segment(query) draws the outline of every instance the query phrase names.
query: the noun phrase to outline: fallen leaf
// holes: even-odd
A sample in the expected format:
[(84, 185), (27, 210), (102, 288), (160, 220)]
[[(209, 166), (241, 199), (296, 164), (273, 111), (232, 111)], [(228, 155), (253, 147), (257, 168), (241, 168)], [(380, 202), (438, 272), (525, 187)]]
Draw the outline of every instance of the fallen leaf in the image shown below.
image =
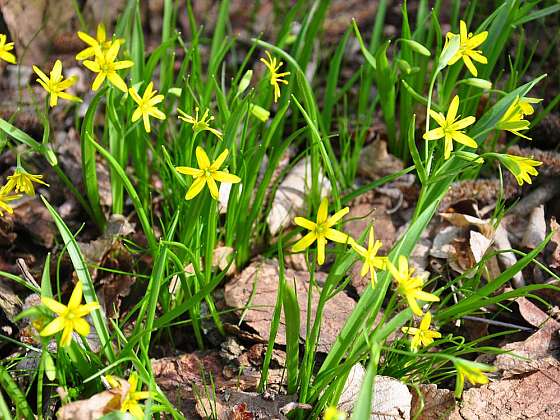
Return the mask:
[[(394, 378), (385, 376), (378, 375), (375, 377), (374, 392), (371, 411), (371, 420), (388, 420), (401, 419), (406, 420), (410, 419), (410, 415), (412, 396), (406, 385)], [(352, 368), (346, 381), (338, 404), (338, 409), (348, 413), (352, 412), (358, 398), (365, 375), (365, 370), (361, 364), (356, 364)]]
[(34, 242), (48, 249), (52, 248), (54, 241), (58, 234), (58, 231), (49, 212), (40, 199), (37, 197), (22, 200), (16, 205), (14, 205), (14, 212), (13, 216), (15, 221), (16, 227), (30, 235)]
[[(294, 402), (294, 396), (278, 395), (266, 400), (261, 394), (238, 391), (226, 391), (225, 393), (210, 397), (204, 394), (197, 399), (196, 406), (197, 414), (204, 419), (209, 418), (220, 420), (229, 420), (286, 419), (285, 413), (285, 407)], [(311, 409), (313, 407), (300, 405), (303, 408)]]
[(451, 390), (445, 389), (439, 389), (437, 385), (433, 384), (420, 384), (417, 388), (421, 395), (419, 395), (413, 388), (412, 393), (412, 402), (411, 415), (416, 420), (443, 420), (448, 418), (451, 413), (455, 408), (455, 401), (454, 394)]
[(506, 420), (525, 419), (554, 420), (560, 418), (560, 381), (560, 365), (538, 371), (518, 378), (498, 381), (476, 388), (472, 388), (464, 392), (462, 401), (448, 419), (452, 420), (491, 420), (502, 419)]
[[(504, 251), (512, 249), (512, 247), (508, 237), (508, 233), (503, 224), (501, 222), (496, 230), (494, 238), (494, 242), (495, 248), (499, 251)], [(497, 257), (500, 262), (506, 269), (512, 267), (517, 261), (517, 259), (513, 253), (514, 252), (502, 252), (497, 255)], [(514, 287), (517, 288), (521, 287), (525, 285), (522, 272), (520, 271), (514, 275), (511, 281)]]
[(75, 14), (74, 6), (71, 0), (59, 0), (55, 1), (41, 0), (0, 0), (0, 9), (11, 36), (15, 42), (18, 62), (29, 65), (43, 63), (47, 56), (51, 40), (61, 33), (70, 30), (70, 23)]
[(404, 165), (402, 161), (388, 152), (386, 140), (378, 139), (361, 149), (358, 167), (358, 173), (361, 175), (375, 180), (402, 170), (404, 169)]
[[(237, 313), (243, 316), (244, 323), (257, 332), (264, 341), (268, 340), (271, 322), (277, 297), (279, 269), (276, 260), (256, 260), (225, 286), (225, 300), (227, 305), (234, 308), (239, 308)], [(316, 351), (327, 352), (337, 338), (338, 334), (355, 305), (355, 301), (347, 296), (345, 292), (341, 292), (332, 298), (326, 306), (322, 317), (321, 332)], [(295, 285), (301, 312), (300, 336), (304, 341), (307, 335), (306, 331), (307, 303), (309, 288), (309, 273), (290, 269), (286, 269), (285, 274), (286, 281)], [(282, 315), (275, 343), (282, 345), (286, 345), (284, 316)], [(312, 295), (312, 310), (311, 319), (315, 319), (315, 312), (319, 298), (319, 292), (314, 288)], [(319, 285), (326, 279), (326, 273), (316, 272), (315, 279)], [(245, 309), (249, 303), (249, 308)]]
[(533, 249), (535, 248), (543, 242), (546, 236), (546, 222), (545, 217), (544, 204), (534, 208), (529, 217), (529, 221), (526, 225), (526, 229), (521, 244), (524, 248)]
[(545, 364), (548, 365), (551, 360), (555, 361), (560, 355), (560, 338), (558, 337), (559, 323), (553, 320), (549, 320), (542, 326), (540, 330), (533, 334), (524, 341), (509, 343), (502, 347), (502, 349), (509, 352), (497, 355), (494, 365), (501, 373), (503, 379), (537, 370), (542, 364), (542, 360), (546, 359)]
[(120, 410), (123, 401), (130, 386), (107, 390), (94, 395), (88, 399), (75, 401), (63, 406), (57, 411), (57, 420), (94, 420), (98, 419), (104, 415), (114, 411)]
[[(305, 212), (306, 201), (305, 200), (311, 188), (311, 163), (310, 158), (306, 157), (297, 163), (291, 170), (278, 188), (272, 202), (272, 207), (267, 219), (270, 233), (274, 236), (282, 229), (290, 225), (294, 217)], [(331, 190), (331, 183), (320, 171), (319, 176), (320, 193), (321, 197), (328, 196)]]

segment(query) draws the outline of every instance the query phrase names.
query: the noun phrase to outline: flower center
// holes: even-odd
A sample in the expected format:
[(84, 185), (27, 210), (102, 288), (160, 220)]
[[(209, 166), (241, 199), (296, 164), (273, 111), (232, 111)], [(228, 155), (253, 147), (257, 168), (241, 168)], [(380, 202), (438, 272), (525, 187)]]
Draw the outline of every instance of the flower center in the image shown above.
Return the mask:
[(315, 232), (317, 236), (324, 236), (328, 228), (323, 224), (317, 224), (316, 227)]
[(102, 73), (110, 73), (114, 72), (112, 63), (105, 63), (101, 65), (100, 64), (100, 69)]
[(204, 171), (204, 175), (207, 179), (208, 178), (212, 177), (212, 171), (209, 169), (205, 169)]

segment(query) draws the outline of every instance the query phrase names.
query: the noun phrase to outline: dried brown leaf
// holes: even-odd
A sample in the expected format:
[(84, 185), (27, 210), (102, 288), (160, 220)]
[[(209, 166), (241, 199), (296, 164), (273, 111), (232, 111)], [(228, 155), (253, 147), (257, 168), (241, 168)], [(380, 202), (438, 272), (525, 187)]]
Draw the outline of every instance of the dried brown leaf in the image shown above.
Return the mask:
[[(279, 271), (277, 262), (272, 260), (259, 260), (254, 262), (225, 286), (225, 300), (227, 305), (234, 308), (239, 308), (238, 315), (243, 314), (243, 321), (250, 327), (255, 330), (264, 341), (268, 340), (272, 318), (277, 296)], [(355, 305), (355, 301), (347, 296), (345, 292), (341, 292), (331, 299), (325, 309), (322, 318), (321, 333), (318, 344), (318, 351), (327, 352), (336, 339), (344, 323)], [(285, 273), (286, 281), (295, 285), (301, 311), (300, 318), (305, 321), (307, 314), (307, 297), (309, 290), (309, 273), (287, 269)], [(285, 323), (283, 313), (275, 342), (282, 345), (286, 344), (285, 331)], [(313, 290), (312, 295), (312, 310), (311, 319), (314, 319), (320, 292)], [(325, 279), (326, 274), (318, 271), (315, 278), (320, 285)], [(304, 340), (306, 336), (306, 323), (302, 320), (301, 325), (300, 336)], [(245, 311), (245, 307), (250, 304), (249, 308)]]

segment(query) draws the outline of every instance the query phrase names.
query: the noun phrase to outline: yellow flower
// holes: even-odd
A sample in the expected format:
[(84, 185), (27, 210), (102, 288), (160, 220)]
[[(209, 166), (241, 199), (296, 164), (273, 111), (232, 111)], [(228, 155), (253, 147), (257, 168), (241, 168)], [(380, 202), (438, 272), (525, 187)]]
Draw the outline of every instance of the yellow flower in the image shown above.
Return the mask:
[(387, 267), (393, 277), (397, 283), (397, 292), (406, 299), (409, 306), (416, 316), (422, 316), (422, 311), (416, 300), (420, 300), (428, 302), (436, 302), (440, 300), (438, 296), (422, 291), (424, 281), (419, 277), (412, 277), (415, 268), (409, 268), (407, 258), (401, 255), (398, 260), (398, 269), (389, 261), (387, 261)]
[(526, 97), (522, 97), (519, 101), (520, 110), (522, 114), (527, 115), (531, 115), (534, 113), (534, 109), (532, 105), (533, 104), (541, 103), (542, 99), (536, 98)]
[(542, 165), (542, 162), (521, 156), (511, 155), (501, 155), (500, 160), (508, 169), (512, 173), (516, 179), (519, 185), (523, 185), (524, 180), (529, 184), (533, 183), (530, 176), (537, 176), (538, 172), (534, 167)]
[(457, 376), (455, 392), (456, 397), (460, 397), (464, 386), (465, 377), (472, 385), (481, 384), (486, 384), (490, 381), (484, 372), (491, 372), (495, 370), (495, 367), (480, 363), (457, 358), (453, 358), (453, 362), (457, 371)]
[(11, 200), (12, 201), (16, 200), (22, 197), (18, 194), (16, 195), (10, 195), (11, 189), (7, 189), (6, 186), (5, 186), (0, 189), (0, 216), (4, 215), (3, 211), (7, 211), (9, 214), (13, 214), (13, 210), (12, 207), (8, 204)]
[(345, 420), (346, 418), (346, 414), (335, 407), (331, 406), (326, 409), (323, 414), (323, 420)]
[(358, 254), (364, 258), (364, 260), (360, 275), (365, 276), (369, 271), (371, 276), (372, 286), (373, 288), (375, 286), (376, 278), (376, 273), (375, 269), (384, 270), (386, 265), (387, 258), (378, 256), (377, 253), (382, 246), (382, 242), (374, 239), (374, 228), (370, 226), (368, 246), (367, 249), (354, 242), (351, 243), (352, 247)]
[(0, 59), (1, 59), (11, 64), (16, 64), (16, 58), (13, 53), (9, 52), (14, 48), (14, 42), (6, 43), (7, 37), (5, 34), (0, 34)]
[(475, 122), (475, 117), (471, 116), (458, 120), (457, 114), (459, 105), (459, 97), (455, 96), (451, 102), (446, 116), (431, 109), (429, 111), (431, 117), (441, 126), (427, 132), (422, 136), (426, 140), (436, 140), (441, 138), (445, 138), (444, 153), (444, 158), (447, 159), (449, 158), (453, 149), (453, 140), (472, 148), (477, 148), (478, 146), (475, 140), (465, 134), (462, 130)]
[(413, 336), (411, 343), (411, 349), (416, 352), (421, 346), (426, 347), (430, 345), (434, 340), (434, 338), (441, 338), (441, 333), (429, 329), (431, 322), (432, 317), (430, 312), (428, 311), (422, 319), (420, 323), (419, 328), (409, 327), (403, 327), (402, 330), (405, 333)]
[(195, 115), (194, 117), (185, 113), (183, 110), (178, 109), (179, 114), (180, 114), (178, 118), (192, 125), (193, 132), (196, 134), (203, 131), (209, 131), (215, 135), (221, 140), (223, 135), (222, 136), (222, 132), (209, 126), (209, 122), (215, 118), (213, 116), (209, 116), (209, 109), (206, 109), (201, 118), (199, 120), (199, 109), (197, 106), (195, 109)]
[(128, 381), (130, 387), (127, 393), (121, 406), (121, 412), (129, 412), (135, 417), (139, 419), (144, 419), (144, 413), (141, 404), (137, 401), (148, 399), (152, 397), (152, 393), (147, 391), (136, 391), (138, 384), (138, 375), (134, 372), (130, 374)]
[(65, 80), (62, 74), (62, 64), (60, 60), (57, 59), (50, 73), (49, 77), (36, 66), (33, 64), (33, 69), (39, 77), (36, 81), (50, 94), (50, 98), (49, 103), (52, 108), (58, 104), (58, 96), (59, 98), (75, 102), (82, 102), (81, 99), (63, 91), (74, 85), (78, 79), (75, 75)]
[(119, 70), (128, 68), (133, 66), (135, 64), (131, 60), (116, 61), (120, 46), (120, 42), (114, 40), (107, 51), (102, 51), (99, 46), (94, 46), (95, 56), (95, 61), (85, 60), (83, 63), (88, 69), (98, 74), (95, 79), (92, 85), (92, 90), (97, 91), (106, 78), (116, 87), (125, 93), (127, 92), (127, 87), (125, 82), (117, 72)]
[[(448, 64), (451, 65), (462, 59), (465, 64), (472, 75), (476, 77), (478, 75), (477, 70), (472, 60), (486, 65), (488, 59), (480, 53), (483, 52), (475, 49), (478, 47), (485, 41), (488, 35), (488, 31), (484, 31), (476, 35), (468, 33), (466, 24), (462, 19), (460, 22), (460, 46), (458, 51), (450, 60)], [(446, 36), (446, 42), (453, 36), (457, 35), (450, 32)]]
[(78, 281), (72, 293), (67, 306), (51, 298), (41, 297), (41, 303), (59, 316), (49, 323), (40, 333), (41, 336), (50, 336), (63, 331), (59, 346), (65, 347), (71, 344), (73, 330), (83, 336), (87, 336), (90, 331), (90, 325), (83, 317), (87, 316), (88, 314), (99, 307), (98, 302), (93, 302), (82, 305), (82, 283)]
[[(111, 46), (112, 42), (111, 40), (107, 40), (105, 27), (103, 23), (99, 23), (97, 27), (96, 39), (88, 34), (80, 31), (78, 33), (78, 37), (89, 46), (76, 55), (75, 59), (81, 61), (95, 56), (95, 47), (99, 47), (102, 52), (106, 52)], [(124, 39), (118, 39), (114, 41), (120, 44), (124, 43)]]
[(532, 139), (520, 133), (520, 131), (529, 129), (530, 124), (529, 121), (523, 119), (524, 111), (528, 111), (530, 107), (532, 112), (532, 106), (527, 102), (523, 104), (519, 98), (516, 98), (502, 116), (496, 125), (496, 129), (508, 131), (520, 137), (530, 140)]
[(228, 155), (228, 149), (224, 150), (212, 164), (205, 151), (199, 145), (195, 152), (199, 168), (185, 167), (176, 167), (177, 172), (184, 174), (189, 175), (194, 177), (194, 181), (187, 192), (185, 198), (186, 200), (190, 200), (200, 193), (207, 183), (211, 194), (214, 199), (218, 199), (219, 191), (216, 182), (238, 183), (242, 180), (238, 176), (219, 170)]
[(22, 192), (30, 196), (35, 196), (35, 191), (33, 182), (42, 184), (48, 186), (50, 186), (42, 180), (43, 175), (37, 175), (31, 174), (26, 171), (22, 168), (17, 168), (12, 175), (8, 176), (6, 185), (3, 188), (8, 191)]
[(155, 105), (163, 101), (164, 97), (163, 95), (156, 95), (157, 91), (153, 89), (153, 82), (150, 82), (146, 88), (143, 97), (140, 97), (137, 91), (133, 87), (129, 88), (129, 92), (134, 101), (138, 104), (138, 108), (134, 112), (132, 116), (132, 122), (136, 121), (142, 116), (145, 130), (148, 134), (151, 130), (149, 116), (162, 120), (166, 118), (164, 113), (155, 107)]
[(325, 247), (327, 243), (327, 239), (339, 243), (346, 243), (351, 241), (348, 235), (332, 228), (337, 222), (349, 212), (349, 207), (343, 208), (330, 217), (328, 215), (328, 200), (325, 196), (322, 200), (317, 213), (316, 223), (302, 217), (296, 217), (294, 220), (295, 224), (309, 230), (305, 236), (293, 245), (292, 252), (300, 252), (307, 248), (317, 241), (317, 260), (319, 265), (323, 265), (325, 258)]
[(280, 73), (278, 71), (283, 64), (280, 60), (280, 62), (267, 51), (264, 51), (268, 58), (268, 62), (265, 58), (260, 58), (260, 61), (265, 64), (269, 71), (270, 75), (270, 83), (274, 88), (274, 102), (276, 102), (280, 96), (280, 90), (279, 83), (288, 84), (288, 81), (281, 78), (290, 75), (290, 72), (286, 72)]

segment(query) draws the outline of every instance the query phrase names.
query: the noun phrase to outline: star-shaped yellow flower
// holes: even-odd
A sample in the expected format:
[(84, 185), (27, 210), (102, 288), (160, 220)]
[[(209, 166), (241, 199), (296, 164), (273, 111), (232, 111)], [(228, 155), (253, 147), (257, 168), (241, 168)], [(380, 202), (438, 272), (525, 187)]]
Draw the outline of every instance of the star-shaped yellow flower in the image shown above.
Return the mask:
[(153, 82), (150, 82), (146, 88), (142, 97), (140, 97), (137, 91), (133, 87), (129, 88), (129, 92), (134, 101), (138, 104), (138, 108), (134, 112), (132, 116), (132, 122), (136, 121), (142, 117), (145, 130), (148, 134), (151, 130), (149, 116), (162, 120), (166, 118), (165, 114), (154, 106), (163, 101), (164, 97), (162, 94), (156, 95), (157, 91), (153, 89)]
[(531, 176), (537, 176), (538, 172), (534, 167), (542, 165), (542, 162), (521, 156), (511, 155), (505, 155), (501, 160), (508, 169), (515, 177), (519, 185), (523, 185), (523, 182), (532, 183)]
[[(462, 59), (468, 69), (473, 76), (477, 77), (478, 73), (473, 61), (473, 60), (480, 63), (485, 64), (488, 62), (486, 57), (482, 55), (482, 51), (475, 49), (478, 47), (485, 41), (488, 35), (488, 31), (484, 31), (476, 35), (468, 33), (466, 24), (462, 19), (460, 22), (460, 47), (456, 54), (450, 59), (448, 64), (451, 65)], [(453, 36), (457, 35), (450, 32), (446, 36), (446, 42)]]
[(137, 391), (138, 385), (138, 375), (134, 372), (130, 374), (128, 381), (130, 387), (121, 406), (121, 412), (130, 412), (135, 418), (140, 419), (144, 419), (144, 413), (141, 405), (138, 401), (149, 399), (153, 395), (148, 391)]
[(374, 287), (376, 282), (376, 269), (380, 270), (384, 270), (386, 266), (387, 257), (377, 256), (377, 253), (382, 246), (382, 242), (374, 239), (374, 229), (371, 225), (369, 233), (368, 247), (367, 249), (352, 241), (351, 245), (358, 254), (364, 258), (362, 268), (360, 274), (363, 278), (369, 271), (371, 276), (372, 287)]
[(320, 266), (325, 262), (325, 248), (328, 240), (340, 243), (352, 242), (348, 235), (333, 228), (332, 227), (350, 211), (348, 207), (343, 208), (330, 217), (328, 215), (328, 200), (325, 196), (321, 202), (317, 214), (316, 223), (302, 217), (295, 217), (294, 223), (310, 231), (306, 235), (293, 245), (292, 250), (295, 253), (300, 252), (307, 248), (317, 241), (317, 261)]
[(42, 304), (59, 316), (49, 323), (40, 333), (41, 336), (50, 336), (63, 331), (59, 346), (65, 347), (71, 344), (73, 330), (85, 337), (90, 333), (90, 325), (83, 317), (87, 316), (88, 314), (99, 307), (98, 302), (93, 302), (82, 305), (82, 295), (83, 291), (81, 282), (78, 281), (72, 293), (67, 306), (51, 298), (43, 297), (41, 299)]
[(323, 420), (345, 420), (347, 417), (345, 413), (339, 410), (336, 407), (332, 406), (326, 409), (323, 414)]
[(209, 109), (206, 109), (201, 118), (199, 120), (199, 108), (195, 106), (195, 115), (194, 117), (185, 113), (183, 110), (178, 109), (178, 113), (180, 114), (178, 118), (192, 125), (193, 132), (197, 135), (199, 133), (203, 131), (209, 131), (215, 135), (221, 140), (223, 135), (221, 131), (217, 129), (210, 127), (209, 123), (214, 120), (214, 116), (209, 116)]
[(117, 72), (119, 70), (129, 68), (134, 65), (133, 61), (129, 60), (116, 61), (120, 46), (120, 42), (114, 40), (107, 51), (102, 51), (99, 46), (94, 46), (95, 56), (95, 61), (85, 60), (83, 63), (88, 69), (98, 74), (95, 79), (92, 85), (92, 90), (94, 91), (98, 90), (106, 78), (116, 87), (125, 93), (127, 92), (127, 87), (125, 82)]
[(455, 393), (456, 397), (460, 397), (464, 386), (465, 377), (472, 385), (481, 384), (486, 384), (490, 381), (484, 372), (491, 372), (495, 370), (495, 367), (480, 363), (457, 358), (453, 359), (457, 374)]
[(462, 130), (475, 122), (475, 117), (471, 116), (461, 119), (457, 115), (459, 104), (459, 97), (455, 96), (451, 102), (446, 116), (431, 109), (429, 111), (430, 115), (437, 123), (440, 127), (430, 130), (423, 135), (424, 140), (437, 140), (443, 138), (445, 139), (444, 150), (444, 158), (447, 159), (449, 158), (453, 149), (453, 140), (472, 148), (479, 147), (475, 140), (465, 134)]
[(434, 340), (434, 338), (440, 338), (442, 334), (437, 331), (431, 330), (429, 329), (431, 322), (432, 317), (430, 312), (428, 310), (422, 319), (420, 323), (419, 328), (411, 327), (403, 327), (402, 331), (406, 334), (412, 335), (413, 337), (411, 341), (411, 350), (416, 351), (421, 347), (426, 347), (430, 345)]
[[(530, 140), (532, 139), (519, 132), (521, 131), (529, 129), (530, 122), (524, 119), (523, 120), (524, 114), (531, 115), (532, 107), (529, 102), (522, 103), (520, 98), (516, 98), (511, 104), (502, 116), (496, 125), (496, 129), (508, 131), (520, 137)], [(529, 111), (530, 113), (524, 112), (525, 111)], [(528, 110), (530, 106), (531, 111)]]
[(539, 103), (543, 100), (542, 99), (529, 97), (523, 97), (519, 99), (519, 104), (522, 114), (527, 115), (531, 115), (534, 113), (534, 109), (532, 105), (535, 104)]
[(52, 108), (58, 104), (58, 96), (59, 98), (75, 102), (82, 102), (81, 99), (64, 91), (74, 85), (78, 79), (75, 75), (65, 80), (62, 74), (62, 64), (60, 60), (57, 59), (50, 73), (49, 77), (36, 66), (32, 66), (34, 71), (39, 77), (36, 81), (48, 92), (50, 96), (49, 103)]
[(10, 194), (11, 189), (7, 189), (5, 186), (0, 189), (0, 216), (4, 216), (4, 211), (8, 212), (9, 214), (13, 214), (13, 209), (8, 203), (17, 199), (21, 198), (21, 194)]
[(422, 311), (416, 300), (420, 300), (428, 302), (436, 302), (440, 300), (438, 296), (422, 291), (422, 288), (424, 283), (421, 277), (412, 277), (415, 268), (409, 268), (407, 258), (401, 255), (398, 260), (398, 269), (389, 261), (387, 261), (387, 267), (397, 284), (397, 293), (398, 293), (405, 298), (409, 306), (415, 315), (420, 316), (422, 315)]
[(290, 75), (290, 72), (285, 72), (279, 73), (278, 71), (283, 64), (283, 62), (277, 60), (274, 56), (273, 58), (268, 51), (264, 51), (268, 58), (268, 62), (265, 58), (260, 58), (260, 61), (265, 64), (269, 71), (270, 75), (270, 83), (274, 89), (274, 102), (276, 102), (280, 96), (280, 90), (279, 83), (288, 84), (288, 81), (282, 78), (286, 76)]
[(48, 184), (42, 181), (43, 175), (37, 175), (31, 174), (26, 171), (22, 168), (17, 168), (12, 175), (7, 177), (7, 182), (4, 188), (8, 191), (22, 192), (30, 196), (35, 196), (35, 191), (33, 183), (39, 183), (48, 186)]
[[(105, 27), (103, 23), (98, 23), (97, 29), (96, 38), (94, 38), (88, 34), (80, 31), (77, 33), (79, 38), (89, 46), (83, 50), (76, 55), (76, 60), (81, 61), (95, 56), (95, 47), (99, 47), (103, 53), (111, 47), (112, 42), (111, 40), (107, 40)], [(120, 44), (124, 43), (124, 39), (118, 39), (114, 41)]]
[(16, 58), (14, 54), (10, 52), (14, 47), (14, 42), (6, 43), (7, 37), (5, 34), (0, 34), (0, 59), (1, 59), (11, 64), (16, 64)]
[(238, 183), (242, 180), (238, 176), (219, 170), (226, 159), (228, 155), (228, 149), (224, 150), (212, 164), (202, 147), (198, 146), (195, 151), (197, 161), (199, 168), (185, 167), (182, 166), (176, 167), (177, 172), (195, 177), (194, 181), (186, 193), (185, 199), (190, 200), (200, 193), (203, 188), (207, 184), (212, 197), (217, 200), (219, 196), (219, 191), (216, 182)]

